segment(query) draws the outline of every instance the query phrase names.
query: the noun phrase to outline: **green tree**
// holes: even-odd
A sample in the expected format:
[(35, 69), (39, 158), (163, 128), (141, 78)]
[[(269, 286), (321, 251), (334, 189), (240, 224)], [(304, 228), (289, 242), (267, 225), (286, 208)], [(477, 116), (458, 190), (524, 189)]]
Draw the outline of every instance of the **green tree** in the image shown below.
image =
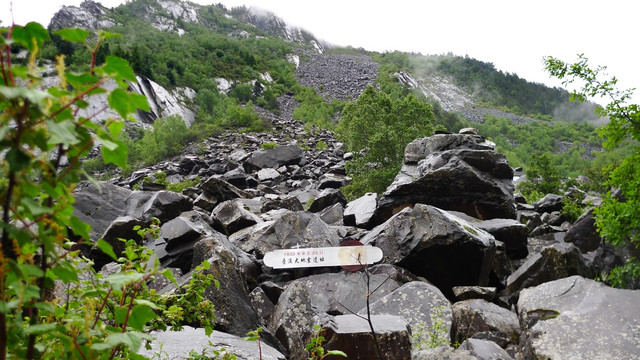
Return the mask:
[(550, 154), (546, 153), (536, 154), (532, 155), (532, 160), (525, 172), (527, 179), (519, 185), (519, 189), (526, 198), (530, 201), (534, 201), (538, 198), (549, 193), (557, 193), (561, 184), (559, 172), (552, 163)]
[(345, 143), (347, 150), (354, 153), (354, 158), (347, 165), (347, 171), (353, 179), (353, 183), (345, 188), (345, 192), (352, 198), (360, 196), (367, 192), (383, 192), (401, 168), (405, 147), (411, 141), (417, 138), (431, 135), (434, 118), (432, 108), (428, 103), (419, 101), (413, 96), (409, 95), (402, 99), (393, 100), (389, 95), (378, 91), (369, 85), (355, 102), (349, 102), (342, 112), (342, 118), (338, 124), (337, 135)]
[[(605, 73), (606, 67), (591, 68), (588, 64), (588, 59), (581, 54), (576, 63), (570, 64), (552, 57), (545, 57), (545, 65), (550, 74), (562, 80), (565, 86), (575, 84), (578, 79), (578, 90), (572, 91), (572, 99), (583, 101), (597, 96), (606, 98), (609, 102), (605, 107), (599, 107), (595, 110), (598, 115), (608, 117), (608, 122), (599, 129), (600, 135), (605, 138), (605, 147), (616, 148), (629, 138), (640, 142), (640, 109), (638, 105), (628, 103), (634, 89), (618, 90), (616, 77), (607, 78)], [(610, 191), (604, 197), (602, 206), (595, 209), (597, 229), (605, 240), (616, 246), (627, 246), (637, 253), (640, 242), (640, 185), (640, 149), (637, 145), (634, 151), (624, 159), (618, 167), (605, 169), (610, 174), (606, 185), (610, 188), (621, 190), (622, 196), (616, 196)], [(607, 281), (616, 286), (629, 286), (633, 280), (640, 278), (640, 262), (637, 255), (629, 258), (624, 266), (615, 269), (609, 274)]]

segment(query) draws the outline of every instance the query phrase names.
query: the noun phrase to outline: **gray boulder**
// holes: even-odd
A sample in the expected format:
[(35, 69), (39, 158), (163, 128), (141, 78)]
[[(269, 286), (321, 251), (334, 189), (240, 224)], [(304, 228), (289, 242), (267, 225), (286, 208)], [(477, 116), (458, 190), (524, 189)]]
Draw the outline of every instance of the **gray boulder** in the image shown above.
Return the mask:
[(216, 228), (227, 235), (230, 235), (240, 230), (256, 224), (262, 221), (258, 216), (247, 210), (245, 208), (242, 202), (238, 201), (238, 199), (225, 201), (217, 205), (211, 214)]
[(482, 360), (514, 360), (506, 351), (493, 341), (478, 339), (471, 338), (466, 340), (459, 346), (458, 350), (468, 350), (475, 359)]
[[(435, 320), (440, 322), (443, 337), (443, 341), (450, 342), (451, 318), (451, 304), (438, 288), (425, 282), (419, 281), (413, 281), (403, 285), (389, 294), (370, 304), (370, 312), (374, 315), (394, 315), (399, 316), (405, 320), (411, 328), (412, 334), (418, 333), (420, 329), (433, 329)], [(366, 316), (366, 308), (359, 311), (360, 315)]]
[(164, 190), (155, 192), (136, 191), (131, 194), (127, 200), (126, 214), (149, 222), (154, 217), (159, 219), (162, 224), (178, 216), (183, 212), (191, 210), (193, 206), (192, 200), (184, 195), (169, 191)]
[(105, 182), (100, 182), (96, 185), (92, 183), (85, 187), (75, 192), (74, 214), (84, 222), (91, 225), (91, 240), (96, 240), (103, 235), (112, 222), (117, 218), (125, 215), (124, 206), (132, 192), (131, 190)]
[[(377, 207), (378, 197), (377, 193), (367, 193), (359, 198), (352, 201), (347, 204), (344, 213), (346, 224), (368, 229), (372, 228), (371, 220), (375, 213)], [(353, 220), (346, 220), (352, 216)]]
[(206, 193), (208, 198), (215, 203), (221, 202), (237, 198), (251, 198), (251, 195), (226, 181), (222, 180), (217, 177), (213, 176), (206, 180), (201, 184), (201, 189)]
[(242, 164), (247, 173), (252, 173), (267, 168), (277, 168), (284, 165), (300, 165), (305, 159), (304, 151), (296, 145), (289, 145), (285, 146), (280, 146), (274, 149), (263, 151), (256, 151)]
[[(328, 314), (337, 315), (355, 312), (366, 306), (367, 292), (366, 280), (361, 272), (344, 272), (337, 273), (328, 273), (310, 276), (292, 281), (281, 295), (268, 327), (288, 350), (292, 359), (303, 359), (307, 354), (303, 349), (312, 337), (314, 318), (322, 317)], [(375, 267), (371, 269), (370, 286), (370, 301), (374, 302), (401, 286), (399, 273), (388, 274), (384, 271), (376, 272)], [(383, 267), (382, 270), (391, 270)]]
[(488, 142), (482, 136), (466, 134), (439, 134), (431, 137), (415, 140), (406, 146), (403, 168), (380, 199), (376, 213), (376, 222), (380, 223), (387, 219), (403, 207), (412, 206), (417, 203), (429, 204), (447, 210), (460, 211), (479, 219), (504, 218), (516, 218), (516, 209), (513, 191), (513, 171), (503, 154), (495, 152), (495, 144)]
[[(340, 350), (347, 354), (348, 359), (359, 360), (367, 360), (379, 358), (375, 342), (371, 334), (370, 326), (366, 318), (349, 314), (332, 317), (323, 327), (326, 331), (324, 336), (326, 340), (324, 348), (334, 350)], [(411, 336), (406, 322), (402, 317), (390, 315), (372, 315), (370, 319), (375, 332), (380, 351), (384, 358), (390, 360), (411, 360)]]
[(321, 191), (319, 195), (315, 198), (309, 207), (308, 211), (316, 213), (326, 208), (338, 203), (344, 205), (348, 204), (346, 198), (342, 192), (338, 189), (328, 188)]
[[(236, 356), (238, 360), (249, 360), (256, 359), (260, 351), (256, 342), (250, 342), (242, 339), (241, 337), (214, 330), (211, 336), (206, 336), (204, 328), (194, 328), (190, 326), (186, 326), (180, 331), (160, 331), (152, 332), (151, 336), (155, 339), (150, 343), (151, 349), (141, 348), (139, 352), (143, 355), (153, 359), (158, 354), (162, 354), (169, 359), (192, 359), (191, 352), (211, 358), (217, 358), (213, 351), (215, 350), (220, 352), (224, 348), (223, 354), (232, 354)], [(267, 360), (286, 360), (285, 355), (267, 344), (261, 343), (261, 349), (262, 359)]]
[(454, 298), (452, 287), (460, 285), (487, 285), (493, 258), (496, 248), (494, 239), (491, 235), (468, 222), (436, 207), (417, 203), (413, 208), (404, 209), (384, 223), (375, 228), (362, 238), (361, 242), (366, 245), (375, 245), (383, 251), (383, 261), (402, 267), (419, 276), (423, 276), (435, 285), (450, 299)]
[(479, 338), (493, 341), (504, 347), (513, 342), (518, 338), (520, 331), (519, 321), (517, 315), (513, 312), (485, 300), (477, 299), (459, 301), (453, 304), (453, 322), (451, 334), (454, 341), (460, 343), (469, 338)]
[(527, 239), (529, 231), (526, 225), (516, 220), (510, 219), (491, 219), (478, 222), (474, 222), (473, 224), (494, 236), (495, 240), (502, 241), (505, 245), (505, 249), (507, 256), (511, 259), (518, 259), (525, 258), (528, 254), (527, 243)]
[(297, 246), (304, 247), (325, 247), (338, 246), (340, 240), (338, 236), (317, 214), (302, 211), (300, 212), (287, 212), (275, 220), (262, 222), (234, 233), (228, 239), (245, 252), (254, 254), (257, 258), (261, 259), (267, 252), (278, 249), (286, 249), (293, 248)]
[(563, 197), (559, 195), (553, 194), (548, 194), (533, 204), (537, 212), (542, 213), (546, 212), (550, 213), (554, 211), (561, 211), (563, 204)]
[(575, 275), (590, 277), (594, 275), (593, 270), (588, 266), (578, 248), (569, 243), (555, 243), (555, 244), (545, 247), (538, 253), (534, 254), (513, 273), (507, 279), (507, 289), (510, 294), (517, 294), (520, 290), (550, 281)]
[(594, 211), (593, 208), (587, 211), (579, 217), (565, 235), (564, 241), (568, 243), (572, 243), (579, 248), (582, 253), (586, 253), (597, 249), (602, 245), (603, 241), (602, 237), (598, 233), (596, 228)]
[(518, 301), (518, 311), (523, 329), (521, 340), (523, 346), (525, 358), (559, 360), (598, 359), (640, 359), (640, 292), (611, 288), (601, 283), (578, 276), (572, 276), (523, 290)]

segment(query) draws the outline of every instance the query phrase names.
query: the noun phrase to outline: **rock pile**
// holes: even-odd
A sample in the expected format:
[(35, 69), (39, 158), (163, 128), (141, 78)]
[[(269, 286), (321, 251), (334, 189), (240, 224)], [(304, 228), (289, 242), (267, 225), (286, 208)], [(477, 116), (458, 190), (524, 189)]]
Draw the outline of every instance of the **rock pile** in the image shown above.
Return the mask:
[[(491, 143), (467, 129), (460, 134), (442, 134), (414, 141), (406, 148), (404, 168), (387, 191), (347, 202), (339, 188), (350, 181), (344, 171), (345, 155), (341, 144), (329, 132), (312, 129), (307, 133), (300, 122), (277, 120), (270, 134), (250, 135), (222, 134), (206, 142), (200, 149), (121, 178), (99, 184), (101, 192), (91, 185), (77, 191), (76, 213), (93, 226), (92, 240), (102, 237), (116, 245), (119, 237), (139, 238), (129, 230), (135, 225), (146, 225), (153, 216), (162, 220), (161, 237), (145, 245), (153, 249), (163, 265), (174, 269), (185, 284), (200, 261), (208, 259), (212, 265), (208, 271), (221, 283), (204, 294), (217, 308), (217, 331), (212, 341), (222, 343), (241, 358), (255, 358), (251, 348), (215, 337), (241, 336), (260, 326), (264, 328), (263, 339), (270, 347), (266, 359), (299, 359), (308, 357), (305, 347), (314, 335), (313, 325), (325, 327), (328, 347), (350, 353), (349, 358), (373, 359), (377, 350), (364, 319), (370, 313), (380, 348), (393, 359), (538, 359), (605, 358), (612, 353), (617, 358), (640, 358), (639, 291), (613, 289), (589, 279), (622, 259), (596, 239), (589, 213), (573, 225), (557, 210), (558, 199), (552, 195), (531, 206), (513, 195), (512, 170)], [(264, 253), (277, 249), (337, 246), (343, 241), (354, 239), (383, 249), (383, 261), (357, 273), (333, 268), (272, 269), (263, 264)], [(155, 188), (155, 174), (162, 170), (170, 182), (200, 179), (199, 184), (178, 194)], [(161, 333), (156, 336), (170, 342), (174, 356), (185, 356), (190, 349), (179, 348), (186, 333)], [(101, 266), (108, 261), (95, 248), (90, 253)], [(167, 286), (162, 292), (176, 291), (175, 286)], [(456, 349), (448, 346), (455, 342), (462, 344)], [(200, 341), (193, 337), (185, 345)]]

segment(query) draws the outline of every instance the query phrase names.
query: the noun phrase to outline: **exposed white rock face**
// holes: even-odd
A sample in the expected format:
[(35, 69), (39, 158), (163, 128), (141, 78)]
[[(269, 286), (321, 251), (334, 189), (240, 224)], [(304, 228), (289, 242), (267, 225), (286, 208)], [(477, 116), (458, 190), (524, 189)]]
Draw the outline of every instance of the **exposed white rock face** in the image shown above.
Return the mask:
[(273, 82), (273, 80), (270, 74), (270, 73), (266, 72), (268, 73), (261, 73), (259, 76), (261, 81), (262, 80), (264, 82), (269, 83)]
[(153, 81), (136, 76), (138, 83), (131, 84), (131, 88), (136, 92), (146, 96), (149, 104), (153, 119), (173, 115), (180, 115), (189, 127), (195, 120), (195, 113), (184, 105), (184, 101), (195, 98), (195, 91), (187, 88), (179, 88), (173, 91), (169, 91)]
[(50, 25), (53, 30), (70, 27), (79, 27), (90, 30), (94, 30), (116, 26), (116, 22), (109, 18), (105, 7), (98, 3), (88, 0), (82, 3), (79, 7), (71, 6), (63, 6), (61, 10), (56, 13), (52, 19)]
[(166, 11), (174, 17), (183, 19), (184, 21), (198, 23), (197, 10), (191, 3), (179, 1), (171, 0), (160, 0), (159, 3), (165, 11)]
[(394, 75), (404, 84), (412, 88), (416, 88), (423, 92), (424, 96), (433, 98), (439, 102), (444, 110), (449, 111), (459, 111), (474, 104), (470, 94), (459, 88), (448, 79), (444, 77), (434, 76), (427, 78), (421, 78), (417, 80), (409, 74), (403, 72), (399, 72)]
[(300, 58), (298, 55), (288, 54), (286, 56), (286, 60), (294, 64), (296, 64), (295, 65), (297, 69), (300, 64)]
[(166, 32), (174, 31), (178, 33), (181, 37), (185, 32), (183, 29), (179, 28), (178, 24), (172, 19), (167, 18), (159, 16), (153, 19), (152, 26), (156, 29), (162, 31), (168, 31)]
[(218, 91), (221, 92), (227, 93), (231, 88), (233, 84), (226, 79), (222, 78), (216, 78), (215, 80), (216, 82)]

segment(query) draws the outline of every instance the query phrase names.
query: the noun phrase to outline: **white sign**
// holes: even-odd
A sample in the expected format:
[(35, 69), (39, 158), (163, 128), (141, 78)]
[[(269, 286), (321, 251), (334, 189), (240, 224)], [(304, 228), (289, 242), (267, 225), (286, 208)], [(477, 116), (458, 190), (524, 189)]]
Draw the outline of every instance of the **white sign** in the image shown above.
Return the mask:
[(279, 269), (309, 267), (348, 266), (354, 266), (372, 264), (382, 259), (382, 250), (378, 248), (370, 246), (343, 246), (336, 247), (288, 249), (276, 250), (266, 253), (263, 260), (265, 265)]

